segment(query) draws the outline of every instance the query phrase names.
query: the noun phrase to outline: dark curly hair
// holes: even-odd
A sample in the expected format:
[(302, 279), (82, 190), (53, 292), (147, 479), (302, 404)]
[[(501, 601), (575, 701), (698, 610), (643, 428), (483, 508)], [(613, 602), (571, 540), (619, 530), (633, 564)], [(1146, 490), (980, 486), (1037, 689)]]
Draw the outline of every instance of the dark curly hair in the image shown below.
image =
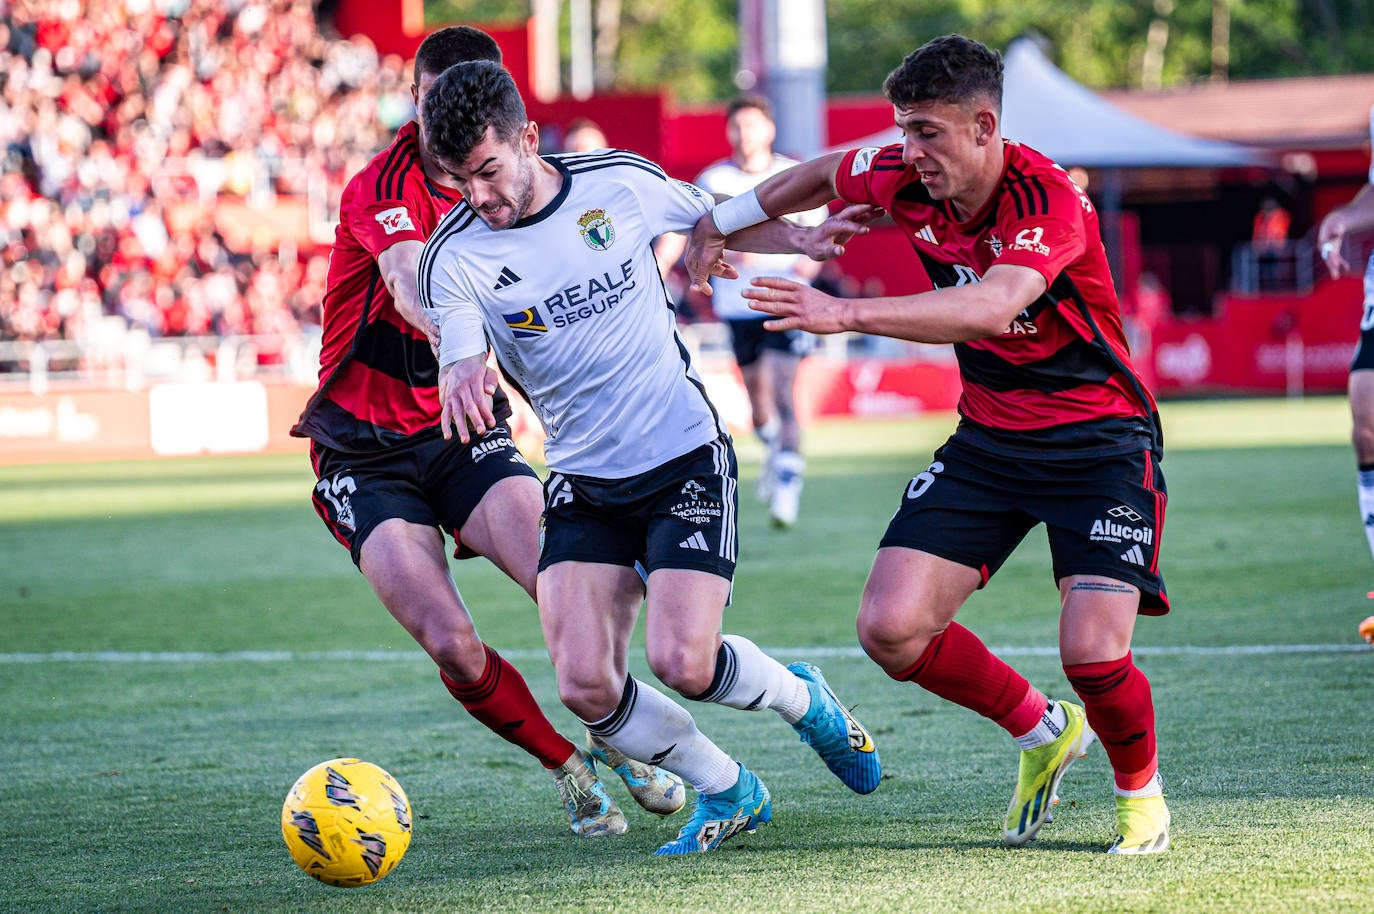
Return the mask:
[(488, 128), (492, 128), (495, 138), (512, 144), (528, 120), (525, 106), (511, 75), (497, 63), (481, 60), (456, 64), (443, 72), (422, 101), (421, 118), (428, 148), (437, 159), (450, 166), (464, 162), (485, 136)]
[(960, 105), (976, 100), (993, 102), (1000, 114), (1003, 83), (1003, 61), (1000, 53), (976, 41), (958, 34), (949, 34), (930, 40), (907, 56), (900, 65), (889, 74), (882, 89), (888, 100), (898, 107), (909, 107), (915, 104), (932, 101)]
[(493, 37), (481, 30), (467, 25), (446, 26), (433, 32), (422, 41), (417, 50), (414, 65), (414, 77), (417, 84), (423, 74), (438, 76), (450, 66), (462, 62), (476, 60), (487, 60), (502, 63), (501, 49)]

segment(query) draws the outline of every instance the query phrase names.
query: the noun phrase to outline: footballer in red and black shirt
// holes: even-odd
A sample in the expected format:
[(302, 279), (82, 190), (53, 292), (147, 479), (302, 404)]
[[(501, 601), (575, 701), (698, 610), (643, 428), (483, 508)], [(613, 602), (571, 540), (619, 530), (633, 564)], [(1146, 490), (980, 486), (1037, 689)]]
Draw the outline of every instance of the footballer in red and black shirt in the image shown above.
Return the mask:
[[(954, 342), (964, 385), (959, 411), (974, 426), (994, 432), (1035, 433), (994, 437), (1017, 452), (1029, 442), (1052, 448), (1062, 436), (1070, 447), (1082, 449), (1084, 433), (1091, 431), (1106, 451), (1134, 448), (1129, 430), (1153, 427), (1154, 402), (1131, 367), (1118, 304), (1094, 206), (1063, 169), (1037, 151), (1003, 139), (1003, 173), (991, 196), (971, 215), (960, 214), (949, 200), (935, 200), (922, 182), (919, 165), (903, 163), (903, 144), (853, 150), (844, 155), (835, 174), (835, 187), (842, 199), (880, 206), (904, 230), (921, 264), (917, 272), (929, 288), (944, 289), (980, 281), (995, 264), (1014, 264), (1035, 270), (1045, 279), (1046, 291), (1014, 316), (1000, 334)], [(1115, 419), (1098, 427), (1064, 427)]]
[[(1129, 646), (1138, 614), (1164, 614), (1169, 606), (1158, 564), (1167, 498), (1160, 468), (1162, 441), (1155, 403), (1132, 367), (1094, 206), (1063, 170), (1046, 156), (1000, 136), (1003, 67), (1000, 54), (962, 35), (948, 35), (926, 42), (888, 76), (884, 88), (903, 139), (898, 144), (836, 153), (800, 164), (719, 205), (696, 225), (686, 259), (694, 288), (702, 291), (731, 231), (836, 199), (883, 208), (914, 247), (909, 267), (928, 291), (905, 296), (845, 300), (781, 278), (757, 278), (745, 293), (757, 309), (775, 316), (768, 328), (826, 333), (856, 331), (927, 343), (954, 344), (963, 382), (959, 427), (911, 482), (882, 540), (862, 598), (857, 628), (867, 654), (896, 680), (909, 681), (997, 722), (1022, 749), (1016, 786), (1003, 828), (1006, 844), (1023, 846), (1045, 825), (1066, 768), (1099, 739), (1114, 769), (1118, 837), (1109, 853), (1154, 854), (1169, 848), (1169, 816), (1158, 771), (1153, 704), (1148, 680), (1135, 665)], [(1084, 704), (1050, 700), (953, 619), (969, 596), (986, 583), (1029, 532), (1044, 523), (1060, 602), (1060, 655), (1065, 675)]]
[[(443, 533), (452, 536), (458, 557), (484, 555), (534, 597), (543, 496), (540, 481), (518, 450), (503, 420), (510, 415), (509, 403), (494, 381), (488, 385), (494, 422), (486, 433), (466, 441), (443, 432), (436, 330), (419, 306), (415, 275), (425, 240), (460, 197), (443, 171), (429, 159), (418, 122), (412, 121), (349, 182), (343, 194), (324, 300), (320, 384), (291, 433), (311, 439), (315, 510), (341, 545), (346, 548), (382, 603), (437, 664), (443, 686), (475, 719), (537, 760), (553, 776), (555, 790), (576, 835), (623, 834), (627, 822), (589, 765), (586, 752), (553, 728), (519, 672), (479, 637), (450, 573)], [(446, 68), (469, 59), (500, 60), (500, 48), (487, 33), (462, 25), (432, 32), (417, 49), (412, 93), (416, 106)], [(633, 761), (643, 797), (664, 813), (676, 810), (683, 785), (672, 776)]]

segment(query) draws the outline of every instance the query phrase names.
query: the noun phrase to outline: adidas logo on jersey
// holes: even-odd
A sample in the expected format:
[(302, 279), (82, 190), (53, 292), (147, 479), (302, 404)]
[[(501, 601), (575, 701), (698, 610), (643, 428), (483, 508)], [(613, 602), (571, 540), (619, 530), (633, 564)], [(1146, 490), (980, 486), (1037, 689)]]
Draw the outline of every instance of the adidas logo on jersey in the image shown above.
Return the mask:
[(1127, 563), (1143, 567), (1145, 566), (1145, 562), (1143, 552), (1139, 544), (1133, 546), (1128, 550), (1120, 555), (1120, 558)]
[(497, 281), (493, 287), (493, 290), (499, 291), (509, 287), (521, 281), (521, 277), (515, 273), (508, 267), (503, 267)]
[(709, 547), (704, 536), (702, 531), (698, 530), (685, 540), (679, 543), (679, 548), (703, 551), (709, 551)]
[(929, 225), (925, 225), (915, 233), (915, 237), (930, 244), (938, 245), (939, 243)]

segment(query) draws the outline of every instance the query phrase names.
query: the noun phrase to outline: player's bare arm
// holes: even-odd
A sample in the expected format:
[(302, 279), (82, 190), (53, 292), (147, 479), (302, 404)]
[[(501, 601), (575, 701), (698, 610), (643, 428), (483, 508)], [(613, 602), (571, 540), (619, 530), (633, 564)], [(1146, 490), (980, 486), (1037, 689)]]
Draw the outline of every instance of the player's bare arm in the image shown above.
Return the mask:
[(493, 395), (496, 390), (496, 384), (487, 364), (487, 354), (483, 352), (441, 366), (439, 378), (439, 393), (441, 405), (441, 427), (445, 439), (450, 440), (455, 430), (461, 442), (468, 443), (474, 435), (480, 437), (497, 425), (493, 410)]
[(689, 238), (685, 260), (685, 266), (692, 289), (703, 294), (710, 294), (709, 277), (724, 259), (726, 236), (731, 235), (730, 247), (739, 250), (750, 250), (747, 239), (740, 230), (770, 218), (808, 210), (828, 203), (837, 196), (833, 178), (844, 153), (834, 153), (794, 166), (767, 179), (752, 191), (721, 205), (698, 221)]
[(405, 240), (392, 245), (378, 256), (378, 265), (381, 275), (401, 317), (428, 337), (432, 347), (437, 355), (439, 336), (438, 324), (420, 307), (416, 283), (417, 269), (423, 248), (423, 241)]
[(912, 295), (854, 299), (836, 298), (797, 282), (771, 277), (760, 277), (743, 294), (754, 309), (777, 317), (764, 325), (771, 330), (799, 329), (820, 334), (854, 331), (926, 343), (950, 343), (997, 336), (1004, 332), (1015, 317), (1045, 292), (1047, 284), (1040, 272), (1024, 266), (1001, 264), (991, 267), (981, 282)]
[(1374, 228), (1374, 185), (1366, 183), (1350, 202), (1329, 212), (1320, 225), (1318, 235), (1319, 252), (1333, 279), (1353, 270), (1351, 265), (1344, 255), (1343, 244), (1346, 235)]
[(805, 255), (814, 261), (824, 261), (843, 254), (845, 244), (854, 236), (867, 233), (869, 222), (883, 214), (882, 209), (865, 204), (854, 204), (831, 216), (818, 226), (808, 226), (782, 219), (775, 219), (744, 229), (729, 236), (728, 245), (730, 250), (760, 253), (797, 253)]

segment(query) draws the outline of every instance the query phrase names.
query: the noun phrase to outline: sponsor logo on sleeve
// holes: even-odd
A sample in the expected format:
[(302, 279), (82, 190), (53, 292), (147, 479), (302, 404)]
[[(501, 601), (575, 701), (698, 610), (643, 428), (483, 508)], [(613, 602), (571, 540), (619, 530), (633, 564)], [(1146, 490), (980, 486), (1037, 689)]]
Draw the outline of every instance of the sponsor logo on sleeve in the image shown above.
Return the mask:
[(881, 151), (881, 147), (862, 147), (857, 152), (852, 162), (851, 169), (851, 176), (857, 176), (868, 170), (871, 166), (877, 154)]
[(377, 213), (375, 219), (383, 228), (386, 234), (390, 235), (403, 231), (416, 231), (415, 226), (406, 207), (402, 206), (388, 209)]
[(1050, 256), (1050, 248), (1042, 242), (1044, 229), (1040, 227), (1023, 229), (1018, 232), (1012, 244), (1010, 249), (1014, 251), (1030, 251), (1043, 256)]

